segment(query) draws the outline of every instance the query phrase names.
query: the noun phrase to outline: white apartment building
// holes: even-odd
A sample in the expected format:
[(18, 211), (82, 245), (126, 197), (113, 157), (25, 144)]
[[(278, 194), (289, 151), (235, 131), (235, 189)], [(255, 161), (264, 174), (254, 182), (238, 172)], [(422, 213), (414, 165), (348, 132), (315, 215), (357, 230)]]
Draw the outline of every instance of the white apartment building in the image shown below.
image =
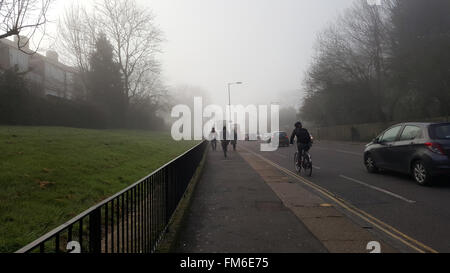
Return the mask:
[(25, 77), (31, 90), (43, 96), (50, 96), (67, 99), (73, 99), (82, 96), (77, 92), (81, 92), (76, 86), (79, 79), (78, 74), (76, 69), (59, 62), (58, 54), (54, 51), (47, 51), (45, 56), (41, 54), (32, 52), (28, 47), (26, 38), (21, 38), (21, 42), (24, 46), (18, 49), (18, 39), (16, 36), (14, 41), (6, 39), (0, 40), (0, 70), (5, 70), (17, 66), (19, 72), (25, 73)]

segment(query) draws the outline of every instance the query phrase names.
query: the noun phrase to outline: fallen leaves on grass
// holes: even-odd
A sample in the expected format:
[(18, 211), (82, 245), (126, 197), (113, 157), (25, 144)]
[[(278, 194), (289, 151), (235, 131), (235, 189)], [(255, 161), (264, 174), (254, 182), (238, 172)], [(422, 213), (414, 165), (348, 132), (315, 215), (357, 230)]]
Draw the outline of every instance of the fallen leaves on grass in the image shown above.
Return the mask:
[(79, 213), (72, 212), (67, 215), (71, 218), (72, 218), (76, 217), (78, 214)]
[(56, 184), (55, 183), (47, 181), (36, 180), (36, 181), (39, 185), (39, 186), (41, 189), (45, 189), (49, 186)]
[(72, 194), (68, 194), (67, 196), (66, 194), (66, 198), (70, 200), (74, 199), (75, 196)]

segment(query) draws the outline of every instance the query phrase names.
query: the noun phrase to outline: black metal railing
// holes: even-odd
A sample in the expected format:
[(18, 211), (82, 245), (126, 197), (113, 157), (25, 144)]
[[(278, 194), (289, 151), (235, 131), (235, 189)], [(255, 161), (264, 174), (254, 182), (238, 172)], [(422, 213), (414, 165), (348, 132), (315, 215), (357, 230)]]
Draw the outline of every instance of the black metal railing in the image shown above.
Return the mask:
[(141, 180), (106, 200), (82, 213), (71, 220), (17, 251), (17, 253), (150, 253), (154, 252), (167, 227), (171, 217), (183, 196), (202, 159), (207, 146), (207, 142), (203, 142)]

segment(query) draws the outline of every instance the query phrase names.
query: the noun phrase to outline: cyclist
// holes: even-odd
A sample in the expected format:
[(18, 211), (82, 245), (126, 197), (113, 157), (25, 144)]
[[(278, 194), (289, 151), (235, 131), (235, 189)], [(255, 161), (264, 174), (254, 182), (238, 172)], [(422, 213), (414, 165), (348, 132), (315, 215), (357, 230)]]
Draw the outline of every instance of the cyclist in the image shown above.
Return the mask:
[(293, 145), (294, 143), (294, 139), (296, 136), (297, 140), (297, 145), (298, 153), (297, 164), (301, 164), (302, 160), (303, 151), (308, 152), (312, 145), (312, 140), (310, 135), (307, 129), (305, 129), (300, 121), (299, 121), (295, 123), (295, 128), (293, 132), (292, 133), (290, 140), (290, 144)]

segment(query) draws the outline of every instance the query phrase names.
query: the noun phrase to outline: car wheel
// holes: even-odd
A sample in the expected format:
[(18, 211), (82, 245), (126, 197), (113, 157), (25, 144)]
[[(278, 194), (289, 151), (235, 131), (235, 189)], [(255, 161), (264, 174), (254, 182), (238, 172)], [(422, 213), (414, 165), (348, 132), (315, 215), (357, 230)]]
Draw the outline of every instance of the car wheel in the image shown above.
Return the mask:
[(414, 179), (419, 185), (426, 186), (431, 185), (431, 182), (432, 178), (429, 172), (426, 167), (423, 163), (422, 161), (417, 161), (413, 163), (412, 168), (412, 175)]
[(379, 170), (376, 165), (375, 161), (371, 155), (369, 153), (365, 158), (365, 165), (369, 173), (377, 173)]

